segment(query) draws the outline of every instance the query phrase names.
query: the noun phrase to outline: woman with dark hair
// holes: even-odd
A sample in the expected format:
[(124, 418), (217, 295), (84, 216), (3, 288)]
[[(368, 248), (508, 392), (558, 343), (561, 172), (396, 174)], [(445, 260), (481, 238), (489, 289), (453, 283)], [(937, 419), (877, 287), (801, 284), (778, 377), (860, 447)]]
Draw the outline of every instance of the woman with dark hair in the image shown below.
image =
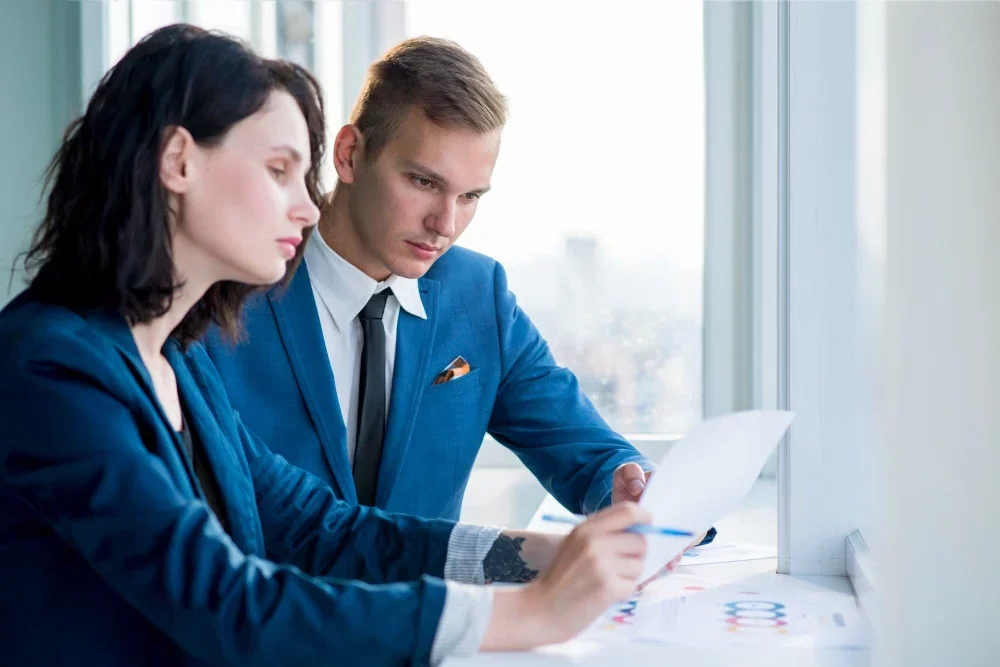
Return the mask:
[[(295, 266), (317, 217), (324, 127), (319, 87), (309, 73), (290, 63), (262, 59), (232, 39), (181, 24), (161, 29), (139, 43), (103, 78), (82, 117), (72, 124), (50, 167), (48, 208), (25, 261), (33, 278), (29, 287), (0, 313), (0, 421), (4, 429), (0, 452), (0, 637), (5, 665), (307, 665), (424, 663), (477, 650), (516, 650), (567, 639), (593, 620), (607, 605), (634, 590), (646, 544), (626, 528), (649, 517), (629, 502), (592, 517), (567, 538), (480, 528), (394, 515), (343, 503), (320, 481), (272, 454), (242, 426), (197, 338), (211, 322), (236, 335), (237, 311), (252, 288), (281, 281)], [(485, 560), (489, 579), (531, 583), (506, 591), (468, 585), (483, 582)]]

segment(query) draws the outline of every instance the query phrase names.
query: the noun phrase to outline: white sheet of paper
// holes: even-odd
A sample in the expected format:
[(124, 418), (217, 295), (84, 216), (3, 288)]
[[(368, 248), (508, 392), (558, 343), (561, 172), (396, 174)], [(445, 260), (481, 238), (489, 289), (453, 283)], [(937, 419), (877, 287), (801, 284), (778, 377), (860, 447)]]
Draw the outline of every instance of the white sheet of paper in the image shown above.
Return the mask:
[[(685, 437), (670, 448), (658, 464), (643, 493), (640, 504), (651, 511), (654, 525), (700, 533), (727, 514), (737, 509), (757, 478), (769, 455), (781, 439), (791, 423), (795, 413), (784, 411), (747, 411), (709, 419), (693, 427)], [(647, 539), (648, 548), (644, 563), (643, 580), (653, 576), (691, 543), (690, 538), (649, 535)]]
[(722, 542), (717, 539), (710, 544), (692, 549), (685, 552), (681, 562), (681, 566), (697, 565), (776, 558), (777, 554), (776, 548), (746, 543), (738, 543)]
[(639, 600), (638, 613), (648, 606), (654, 606), (665, 600), (702, 594), (706, 591), (729, 584), (725, 580), (678, 572), (674, 572), (661, 577), (648, 584), (644, 589)]
[[(634, 635), (634, 623), (641, 618), (643, 608), (647, 606), (656, 607), (668, 600), (697, 594), (715, 587), (725, 585), (726, 581), (679, 573), (675, 573), (660, 578), (626, 600), (613, 605), (587, 629), (579, 635), (580, 639), (605, 643), (613, 643), (631, 641)], [(660, 619), (658, 607), (655, 613)]]

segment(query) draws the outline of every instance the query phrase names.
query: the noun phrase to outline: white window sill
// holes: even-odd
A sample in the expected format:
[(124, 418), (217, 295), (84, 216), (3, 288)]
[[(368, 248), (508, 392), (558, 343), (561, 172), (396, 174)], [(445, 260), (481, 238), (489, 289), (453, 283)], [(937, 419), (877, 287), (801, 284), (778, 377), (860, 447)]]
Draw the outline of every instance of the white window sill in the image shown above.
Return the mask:
[[(713, 647), (697, 648), (636, 642), (602, 643), (577, 639), (563, 644), (525, 653), (511, 654), (481, 654), (468, 658), (445, 661), (445, 667), (549, 667), (615, 665), (675, 664), (702, 667), (728, 667), (732, 665), (770, 667), (868, 667), (870, 651), (819, 648), (804, 646), (770, 647)], [(553, 532), (567, 532), (571, 526), (541, 522), (540, 516), (545, 513), (567, 513), (538, 483), (525, 468), (515, 468), (479, 468), (473, 472), (462, 515), (463, 521), (481, 519), (489, 523)], [(727, 542), (743, 542), (772, 547), (777, 545), (776, 483), (774, 479), (759, 479), (739, 510), (718, 522), (719, 540)], [(777, 558), (683, 566), (677, 571), (725, 581), (737, 581), (776, 570)], [(834, 592), (851, 593), (851, 583), (846, 577), (824, 576), (802, 576), (797, 578)]]

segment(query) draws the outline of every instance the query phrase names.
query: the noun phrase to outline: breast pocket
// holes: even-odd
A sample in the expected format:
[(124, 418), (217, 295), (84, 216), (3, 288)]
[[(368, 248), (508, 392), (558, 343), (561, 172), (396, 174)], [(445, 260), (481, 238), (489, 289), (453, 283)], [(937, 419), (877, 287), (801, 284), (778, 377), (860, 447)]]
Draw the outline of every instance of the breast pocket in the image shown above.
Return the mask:
[(446, 402), (463, 398), (473, 397), (478, 394), (481, 386), (480, 369), (477, 368), (465, 375), (437, 385), (432, 384), (424, 390), (423, 404)]
[(442, 384), (425, 386), (419, 410), (413, 426), (413, 435), (407, 457), (413, 456), (423, 462), (432, 461), (437, 478), (444, 484), (457, 489), (466, 478), (481, 444), (491, 409), (492, 403), (483, 399), (483, 379), (478, 368), (466, 375)]

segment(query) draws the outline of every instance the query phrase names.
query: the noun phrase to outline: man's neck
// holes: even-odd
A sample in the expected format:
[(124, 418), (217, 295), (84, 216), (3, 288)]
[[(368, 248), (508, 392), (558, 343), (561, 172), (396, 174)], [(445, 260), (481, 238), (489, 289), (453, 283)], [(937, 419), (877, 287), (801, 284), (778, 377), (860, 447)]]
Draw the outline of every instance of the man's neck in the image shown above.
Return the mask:
[(354, 231), (354, 226), (351, 222), (346, 195), (338, 186), (330, 196), (317, 227), (317, 231), (327, 246), (343, 259), (359, 270), (378, 282), (386, 281), (392, 275), (380, 267), (378, 271), (363, 260), (364, 254), (360, 248), (360, 242)]

